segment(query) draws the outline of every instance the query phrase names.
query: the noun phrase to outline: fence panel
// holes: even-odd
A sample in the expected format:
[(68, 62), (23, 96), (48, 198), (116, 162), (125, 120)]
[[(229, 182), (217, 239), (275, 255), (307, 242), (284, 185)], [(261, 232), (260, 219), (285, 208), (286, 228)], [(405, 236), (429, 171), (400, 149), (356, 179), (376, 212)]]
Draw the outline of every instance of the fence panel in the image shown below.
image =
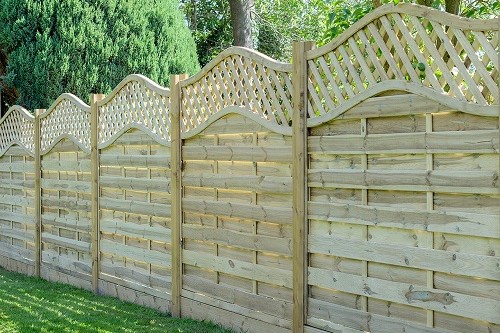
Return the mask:
[(129, 76), (105, 99), (98, 103), (99, 121), (100, 175), (99, 179), (100, 193), (99, 197), (100, 213), (100, 292), (143, 304), (165, 311), (170, 309), (171, 272), (170, 193), (170, 154), (168, 109), (169, 105), (169, 92), (140, 76)]
[[(285, 104), (269, 97), (281, 90), (288, 90), (285, 81), (277, 89), (278, 80), (267, 83), (269, 90), (261, 80), (272, 80), (264, 74), (273, 70), (269, 67), (287, 69), (286, 65), (269, 64), (248, 52), (240, 54), (229, 51), (212, 63), (213, 68), (202, 71), (207, 74), (182, 82), (181, 117), (187, 124), (184, 128), (182, 152), (183, 170), (182, 181), (183, 191), (182, 206), (183, 218), (182, 229), (183, 245), (182, 256), (183, 270), (182, 315), (200, 316), (197, 307), (205, 307), (217, 321), (240, 322), (238, 329), (285, 331), (291, 328), (292, 302), (292, 264), (291, 251), (292, 223), (291, 136), (279, 133), (289, 133), (288, 121), (278, 121)], [(213, 81), (221, 71), (225, 80)], [(206, 91), (210, 91), (209, 102), (203, 102)], [(282, 118), (286, 120), (292, 110), (286, 110)], [(279, 74), (288, 79), (288, 70)], [(240, 68), (238, 73), (227, 69)], [(229, 91), (239, 91), (233, 95)]]
[(40, 115), (41, 195), (41, 273), (42, 277), (55, 281), (64, 282), (91, 290), (91, 268), (92, 264), (91, 251), (91, 206), (90, 195), (91, 191), (90, 134), (90, 108), (76, 97), (69, 94), (62, 94), (47, 111)]
[(34, 142), (33, 138), (34, 128), (34, 118), (25, 110), (18, 107), (12, 107), (0, 121), (0, 248), (0, 265), (12, 270), (31, 275), (35, 273), (35, 226), (34, 209), (34, 172), (35, 168), (34, 157)]
[(310, 258), (308, 273), (309, 292), (308, 323), (311, 327), (331, 330), (340, 328), (374, 332), (405, 332), (410, 329), (414, 332), (490, 332), (498, 329), (500, 322), (500, 301), (494, 290), (500, 288), (499, 227), (500, 214), (498, 184), (499, 148), (498, 85), (493, 83), (498, 75), (498, 38), (498, 22), (494, 20), (479, 22), (459, 20), (438, 12), (428, 12), (422, 7), (402, 6), (383, 8), (368, 15), (337, 39), (324, 47), (308, 52), (309, 68), (309, 160), (308, 183), (310, 194), (308, 216), (310, 225), (308, 241)]

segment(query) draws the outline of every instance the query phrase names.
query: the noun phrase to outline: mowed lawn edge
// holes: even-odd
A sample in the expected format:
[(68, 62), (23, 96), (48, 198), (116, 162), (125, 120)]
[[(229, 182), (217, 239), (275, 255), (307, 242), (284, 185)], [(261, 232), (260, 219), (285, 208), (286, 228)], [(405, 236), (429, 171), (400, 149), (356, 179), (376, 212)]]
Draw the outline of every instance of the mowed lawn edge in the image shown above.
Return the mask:
[(0, 267), (0, 333), (62, 332), (101, 333), (135, 332), (190, 333), (231, 333), (233, 332), (209, 322), (202, 322), (185, 318), (173, 318), (168, 314), (134, 304), (122, 301), (116, 298), (96, 295), (88, 291), (64, 284), (49, 282), (45, 280), (8, 271)]

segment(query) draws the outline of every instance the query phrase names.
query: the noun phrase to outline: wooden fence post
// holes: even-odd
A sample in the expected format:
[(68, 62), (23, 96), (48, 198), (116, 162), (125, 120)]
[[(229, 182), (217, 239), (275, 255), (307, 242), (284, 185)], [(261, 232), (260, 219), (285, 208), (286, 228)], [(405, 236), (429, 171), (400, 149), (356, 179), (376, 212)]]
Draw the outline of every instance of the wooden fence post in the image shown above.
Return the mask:
[(293, 56), (292, 60), (293, 70), (292, 80), (294, 89), (292, 98), (293, 104), (292, 126), (293, 190), (293, 248), (292, 252), (293, 258), (293, 317), (292, 328), (294, 333), (303, 333), (306, 322), (307, 306), (307, 270), (308, 266), (307, 259), (307, 238), (308, 232), (307, 209), (308, 192), (307, 179), (308, 156), (307, 155), (307, 92), (308, 82), (306, 52), (314, 47), (314, 42), (308, 41), (304, 42), (294, 42), (293, 47)]
[(172, 285), (172, 315), (176, 317), (181, 317), (181, 301), (182, 279), (182, 236), (181, 232), (182, 226), (182, 211), (181, 207), (182, 193), (181, 181), (182, 175), (182, 158), (181, 121), (181, 91), (179, 82), (188, 78), (188, 74), (171, 75), (170, 81), (171, 129), (170, 133), (171, 139), (171, 187), (171, 233), (172, 255), (171, 259)]
[(98, 120), (99, 122), (97, 102), (104, 98), (104, 94), (90, 94), (91, 120), (91, 197), (91, 207), (92, 235), (92, 241), (91, 245), (92, 251), (92, 288), (94, 293), (99, 293), (98, 280), (100, 268), (99, 261), (99, 241), (100, 237), (99, 214), (99, 151), (97, 147), (98, 143)]
[(42, 228), (41, 219), (41, 159), (40, 150), (41, 140), (40, 115), (46, 110), (42, 109), (35, 109), (34, 137), (35, 155), (35, 183), (34, 187), (35, 215), (35, 236), (35, 276), (40, 277), (41, 275), (41, 264), (42, 260), (41, 237)]

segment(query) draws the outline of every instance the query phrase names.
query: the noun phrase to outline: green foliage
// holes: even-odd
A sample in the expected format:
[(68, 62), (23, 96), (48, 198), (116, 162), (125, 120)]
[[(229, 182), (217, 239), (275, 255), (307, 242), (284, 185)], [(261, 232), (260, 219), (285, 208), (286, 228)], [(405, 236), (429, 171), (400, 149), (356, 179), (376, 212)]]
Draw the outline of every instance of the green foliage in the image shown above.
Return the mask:
[(461, 15), (465, 17), (472, 18), (477, 18), (486, 19), (500, 16), (500, 0), (470, 0), (462, 4), (461, 11)]
[(199, 68), (193, 39), (175, 0), (144, 0), (140, 1), (126, 0), (2, 0), (0, 11), (0, 45), (8, 54), (9, 58), (7, 72), (3, 79), (7, 85), (16, 87), (20, 95), (17, 103), (31, 109), (47, 107), (63, 92), (72, 92), (86, 101), (90, 92), (107, 93), (128, 74), (140, 73), (163, 85), (167, 85), (171, 73), (195, 73)]
[(257, 41), (256, 46), (259, 51), (268, 55), (278, 60), (289, 62), (291, 59), (293, 41), (310, 40), (317, 40), (322, 34), (325, 29), (325, 24), (328, 13), (329, 4), (328, 0), (312, 0), (308, 1), (300, 0), (255, 0), (255, 19), (257, 34), (256, 32)]
[(181, 8), (185, 14), (190, 29), (191, 29), (196, 45), (198, 57), (201, 65), (206, 64), (224, 49), (232, 45), (233, 40), (231, 23), (229, 2), (226, 0), (180, 0)]
[(326, 29), (319, 43), (320, 45), (325, 44), (332, 40), (364, 16), (373, 9), (373, 5), (372, 1), (362, 1), (349, 3), (342, 0), (335, 0), (330, 5), (328, 9), (329, 13), (326, 24)]
[[(322, 45), (327, 43), (335, 38), (363, 17), (368, 13), (373, 10), (373, 0), (355, 0), (351, 1), (337, 0), (330, 2), (327, 1), (326, 9), (330, 13), (327, 17), (326, 26), (324, 33), (318, 44)], [(500, 0), (462, 0), (460, 3), (460, 15), (465, 17), (477, 19), (486, 19), (500, 16)], [(445, 0), (382, 0), (380, 4), (392, 3), (396, 4), (404, 2), (411, 3), (419, 3), (425, 5), (429, 5), (430, 7), (444, 11), (445, 9)]]

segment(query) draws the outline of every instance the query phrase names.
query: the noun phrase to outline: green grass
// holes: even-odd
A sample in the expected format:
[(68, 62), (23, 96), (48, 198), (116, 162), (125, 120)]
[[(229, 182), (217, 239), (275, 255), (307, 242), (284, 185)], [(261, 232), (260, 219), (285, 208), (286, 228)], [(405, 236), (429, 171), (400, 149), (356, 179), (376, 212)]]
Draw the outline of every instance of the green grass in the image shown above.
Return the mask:
[(189, 319), (178, 319), (151, 309), (128, 303), (123, 302), (115, 298), (101, 296), (97, 296), (90, 292), (70, 286), (51, 282), (6, 271), (0, 267), (0, 333), (61, 332), (89, 332), (110, 333), (127, 332), (198, 333), (229, 333), (231, 332), (209, 322), (201, 322)]

